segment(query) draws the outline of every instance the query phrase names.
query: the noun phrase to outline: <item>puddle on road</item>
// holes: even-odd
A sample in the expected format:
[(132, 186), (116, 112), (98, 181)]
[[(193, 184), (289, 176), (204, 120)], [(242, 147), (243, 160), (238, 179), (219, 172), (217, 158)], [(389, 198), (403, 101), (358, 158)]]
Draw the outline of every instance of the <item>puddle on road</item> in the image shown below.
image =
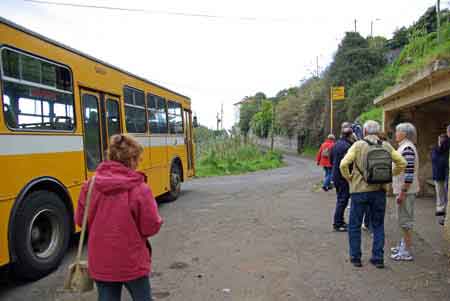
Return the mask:
[(188, 267), (189, 265), (187, 263), (183, 262), (176, 262), (172, 263), (169, 267), (171, 269), (184, 269)]

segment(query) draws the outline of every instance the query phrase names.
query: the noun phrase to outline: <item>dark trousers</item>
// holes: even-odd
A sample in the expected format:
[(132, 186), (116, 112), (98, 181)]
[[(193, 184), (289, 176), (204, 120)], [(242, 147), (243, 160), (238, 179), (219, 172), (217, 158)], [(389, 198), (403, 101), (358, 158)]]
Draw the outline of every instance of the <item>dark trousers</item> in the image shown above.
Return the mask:
[(369, 207), (367, 207), (366, 212), (364, 214), (363, 222), (366, 228), (370, 231), (372, 231), (371, 228), (370, 222)]
[(344, 216), (345, 210), (348, 205), (350, 194), (349, 185), (347, 181), (343, 180), (343, 181), (336, 182), (335, 184), (337, 199), (333, 225), (335, 227), (339, 227), (345, 224), (344, 220)]
[(148, 301), (152, 300), (151, 293), (151, 289), (149, 277), (148, 276), (125, 282), (113, 282), (95, 281), (97, 286), (98, 294), (98, 301), (120, 301), (121, 297), (122, 285), (127, 289), (131, 296), (133, 301)]
[(384, 191), (375, 191), (377, 192), (354, 193), (351, 196), (351, 205), (348, 231), (349, 237), (350, 257), (353, 258), (360, 259), (362, 254), (361, 249), (361, 227), (363, 220), (364, 213), (366, 213), (370, 223), (370, 227), (373, 232), (372, 260), (379, 261), (383, 261), (384, 257), (384, 245), (385, 241), (384, 224), (386, 205), (386, 195)]

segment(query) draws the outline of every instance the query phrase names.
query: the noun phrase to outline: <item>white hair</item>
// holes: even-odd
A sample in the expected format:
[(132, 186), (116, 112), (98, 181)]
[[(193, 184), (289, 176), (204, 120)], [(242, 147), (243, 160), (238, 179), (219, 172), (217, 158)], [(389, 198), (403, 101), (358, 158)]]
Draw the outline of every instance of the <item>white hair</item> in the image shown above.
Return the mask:
[(364, 123), (363, 128), (366, 136), (367, 135), (375, 135), (380, 133), (381, 128), (379, 123), (373, 120), (369, 120)]
[(415, 142), (417, 137), (417, 134), (416, 129), (414, 125), (408, 122), (404, 122), (406, 123), (401, 123), (396, 126), (396, 130), (397, 132), (401, 132), (405, 134), (407, 139), (413, 142)]

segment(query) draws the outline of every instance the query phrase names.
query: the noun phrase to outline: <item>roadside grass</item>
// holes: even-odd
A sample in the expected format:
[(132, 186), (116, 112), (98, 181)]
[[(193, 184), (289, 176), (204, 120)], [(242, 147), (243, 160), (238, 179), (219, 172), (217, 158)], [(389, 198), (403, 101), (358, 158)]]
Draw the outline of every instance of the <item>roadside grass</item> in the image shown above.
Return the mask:
[(311, 158), (315, 158), (317, 153), (319, 149), (319, 148), (311, 146), (306, 146), (301, 154), (302, 155)]
[(257, 171), (277, 168), (283, 166), (282, 154), (277, 151), (263, 151), (255, 145), (251, 144), (243, 144), (235, 139), (225, 139), (209, 146), (207, 150), (203, 151), (199, 156), (196, 163), (196, 177), (204, 177), (230, 175), (234, 175)]

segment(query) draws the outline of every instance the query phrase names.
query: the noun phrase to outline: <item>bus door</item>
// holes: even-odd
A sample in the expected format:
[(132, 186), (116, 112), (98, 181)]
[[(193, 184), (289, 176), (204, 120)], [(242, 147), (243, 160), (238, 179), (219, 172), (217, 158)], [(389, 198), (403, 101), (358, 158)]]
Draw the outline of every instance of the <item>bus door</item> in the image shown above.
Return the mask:
[(185, 141), (187, 158), (188, 170), (188, 176), (193, 176), (194, 174), (194, 158), (193, 139), (193, 135), (192, 130), (193, 132), (192, 121), (192, 112), (188, 110), (184, 110), (184, 120), (185, 126), (184, 124), (185, 132)]
[(100, 162), (106, 159), (106, 152), (108, 145), (110, 136), (121, 132), (120, 119), (119, 101), (118, 97), (98, 92), (81, 89), (80, 93), (82, 101), (82, 110), (84, 138), (84, 148), (86, 167), (86, 176), (89, 177), (93, 174), (96, 168)]

